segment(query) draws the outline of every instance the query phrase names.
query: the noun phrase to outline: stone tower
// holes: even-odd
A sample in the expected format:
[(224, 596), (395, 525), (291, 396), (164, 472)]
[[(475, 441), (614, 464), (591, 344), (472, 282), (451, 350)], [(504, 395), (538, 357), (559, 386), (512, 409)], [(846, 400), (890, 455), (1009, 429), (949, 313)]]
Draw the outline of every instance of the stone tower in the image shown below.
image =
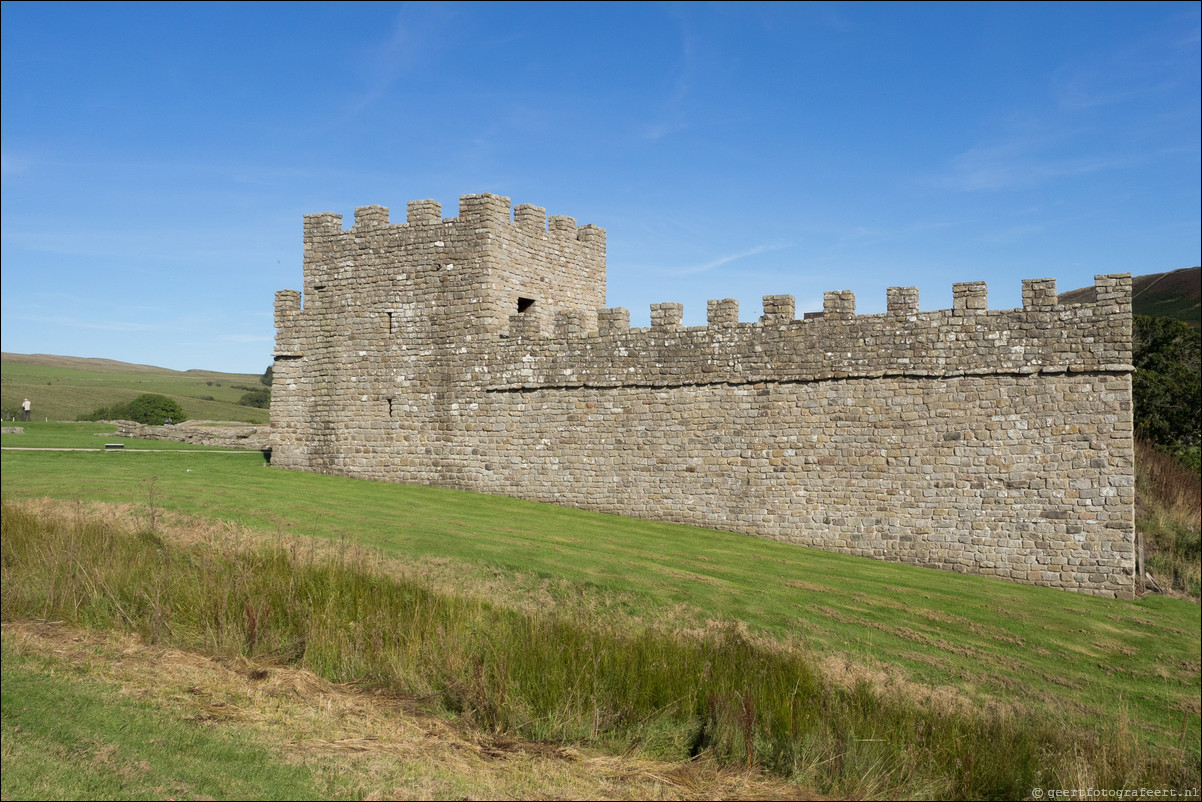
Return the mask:
[[(454, 402), (447, 391), (456, 381), (451, 356), (493, 341), (507, 332), (511, 314), (520, 316), (514, 326), (552, 327), (556, 313), (572, 311), (593, 322), (606, 297), (605, 230), (562, 216), (547, 217), (544, 208), (526, 204), (510, 210), (510, 199), (490, 194), (461, 196), (459, 217), (442, 219), (440, 204), (430, 199), (408, 202), (406, 223), (390, 224), (388, 208), (372, 206), (357, 208), (353, 227), (343, 232), (341, 215), (330, 213), (307, 215), (304, 222), (304, 310), (297, 291), (277, 292), (275, 320), (279, 334), (275, 355), (273, 412), (276, 434), (273, 465), (323, 471), (353, 470), (393, 456), (394, 446), (418, 446), (430, 432), (446, 431), (445, 413)], [(379, 443), (380, 430), (385, 426), (399, 426), (408, 434)], [(405, 475), (412, 482), (432, 479), (423, 467)]]

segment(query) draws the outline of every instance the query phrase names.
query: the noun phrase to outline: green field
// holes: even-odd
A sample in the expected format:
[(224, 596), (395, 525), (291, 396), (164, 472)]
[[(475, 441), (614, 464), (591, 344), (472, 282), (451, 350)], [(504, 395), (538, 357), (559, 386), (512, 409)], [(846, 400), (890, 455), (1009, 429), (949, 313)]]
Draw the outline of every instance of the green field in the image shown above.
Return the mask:
[(4, 353), (0, 369), (0, 406), (11, 420), (25, 398), (30, 398), (33, 420), (71, 421), (98, 408), (128, 402), (144, 392), (165, 395), (179, 403), (189, 418), (195, 420), (222, 420), (264, 423), (268, 422), (268, 410), (242, 406), (236, 403), (248, 389), (262, 389), (259, 375), (223, 373), (197, 370), (183, 371), (93, 359)]

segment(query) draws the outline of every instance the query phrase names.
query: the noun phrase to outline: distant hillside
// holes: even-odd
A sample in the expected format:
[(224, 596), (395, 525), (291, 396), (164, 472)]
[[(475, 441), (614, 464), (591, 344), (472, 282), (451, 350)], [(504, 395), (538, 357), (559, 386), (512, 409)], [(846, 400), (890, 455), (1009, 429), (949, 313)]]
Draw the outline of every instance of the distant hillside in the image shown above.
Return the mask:
[[(1137, 276), (1133, 278), (1133, 314), (1157, 317), (1168, 317), (1182, 321), (1196, 329), (1202, 328), (1202, 267), (1192, 267), (1169, 272)], [(1088, 287), (1060, 293), (1060, 303), (1080, 303), (1092, 298), (1093, 288)]]
[(5, 352), (0, 356), (0, 405), (7, 417), (17, 410), (24, 398), (30, 398), (33, 416), (38, 419), (73, 420), (100, 407), (127, 402), (144, 393), (157, 393), (176, 399), (190, 419), (226, 420), (264, 423), (268, 421), (268, 410), (241, 406), (237, 402), (247, 391), (263, 388), (258, 374), (234, 374), (200, 370), (177, 371), (160, 367), (120, 362), (115, 360), (39, 354), (20, 354)]
[[(81, 370), (132, 373), (142, 372), (158, 374), (181, 372), (155, 366), (123, 362), (104, 358), (89, 358), (44, 354), (23, 354), (2, 352), (2, 363), (16, 363), (77, 369)], [(204, 371), (187, 371), (191, 373)]]

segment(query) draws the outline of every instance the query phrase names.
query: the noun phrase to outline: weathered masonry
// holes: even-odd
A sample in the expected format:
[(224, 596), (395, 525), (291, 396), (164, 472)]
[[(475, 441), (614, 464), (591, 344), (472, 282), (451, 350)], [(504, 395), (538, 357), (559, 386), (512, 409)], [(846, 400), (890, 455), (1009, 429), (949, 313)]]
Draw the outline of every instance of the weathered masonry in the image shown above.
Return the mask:
[(461, 197), (459, 217), (445, 218), (434, 200), (410, 202), (406, 223), (393, 224), (383, 206), (360, 207), (350, 230), (331, 212), (304, 218), (304, 291), (276, 293), (272, 463), (276, 466), (400, 482), (433, 484), (753, 534), (824, 549), (1107, 595), (1131, 596), (1135, 587), (1130, 275), (1099, 275), (1090, 303), (1059, 305), (1054, 279), (1024, 280), (1022, 309), (988, 310), (984, 283), (956, 284), (952, 310), (919, 311), (916, 288), (889, 288), (885, 314), (856, 315), (852, 292), (827, 292), (823, 312), (797, 319), (791, 295), (765, 296), (760, 320), (742, 323), (734, 300), (709, 301), (707, 326), (684, 327), (679, 303), (653, 305), (650, 328), (631, 328), (625, 308), (605, 308), (605, 231), (534, 207), (487, 194)]

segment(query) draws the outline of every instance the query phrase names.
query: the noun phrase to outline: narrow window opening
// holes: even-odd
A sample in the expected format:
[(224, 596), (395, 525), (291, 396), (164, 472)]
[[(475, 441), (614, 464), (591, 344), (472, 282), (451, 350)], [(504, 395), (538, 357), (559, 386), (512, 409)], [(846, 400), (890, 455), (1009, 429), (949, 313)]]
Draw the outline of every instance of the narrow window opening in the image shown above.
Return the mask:
[(394, 332), (394, 327), (393, 312), (391, 311), (386, 312), (388, 319), (388, 334), (391, 336)]
[(536, 300), (529, 298), (524, 298), (518, 297), (517, 308), (518, 313), (526, 313), (534, 304)]
[(388, 415), (390, 419), (394, 417), (394, 399), (390, 397), (386, 399), (388, 404)]

